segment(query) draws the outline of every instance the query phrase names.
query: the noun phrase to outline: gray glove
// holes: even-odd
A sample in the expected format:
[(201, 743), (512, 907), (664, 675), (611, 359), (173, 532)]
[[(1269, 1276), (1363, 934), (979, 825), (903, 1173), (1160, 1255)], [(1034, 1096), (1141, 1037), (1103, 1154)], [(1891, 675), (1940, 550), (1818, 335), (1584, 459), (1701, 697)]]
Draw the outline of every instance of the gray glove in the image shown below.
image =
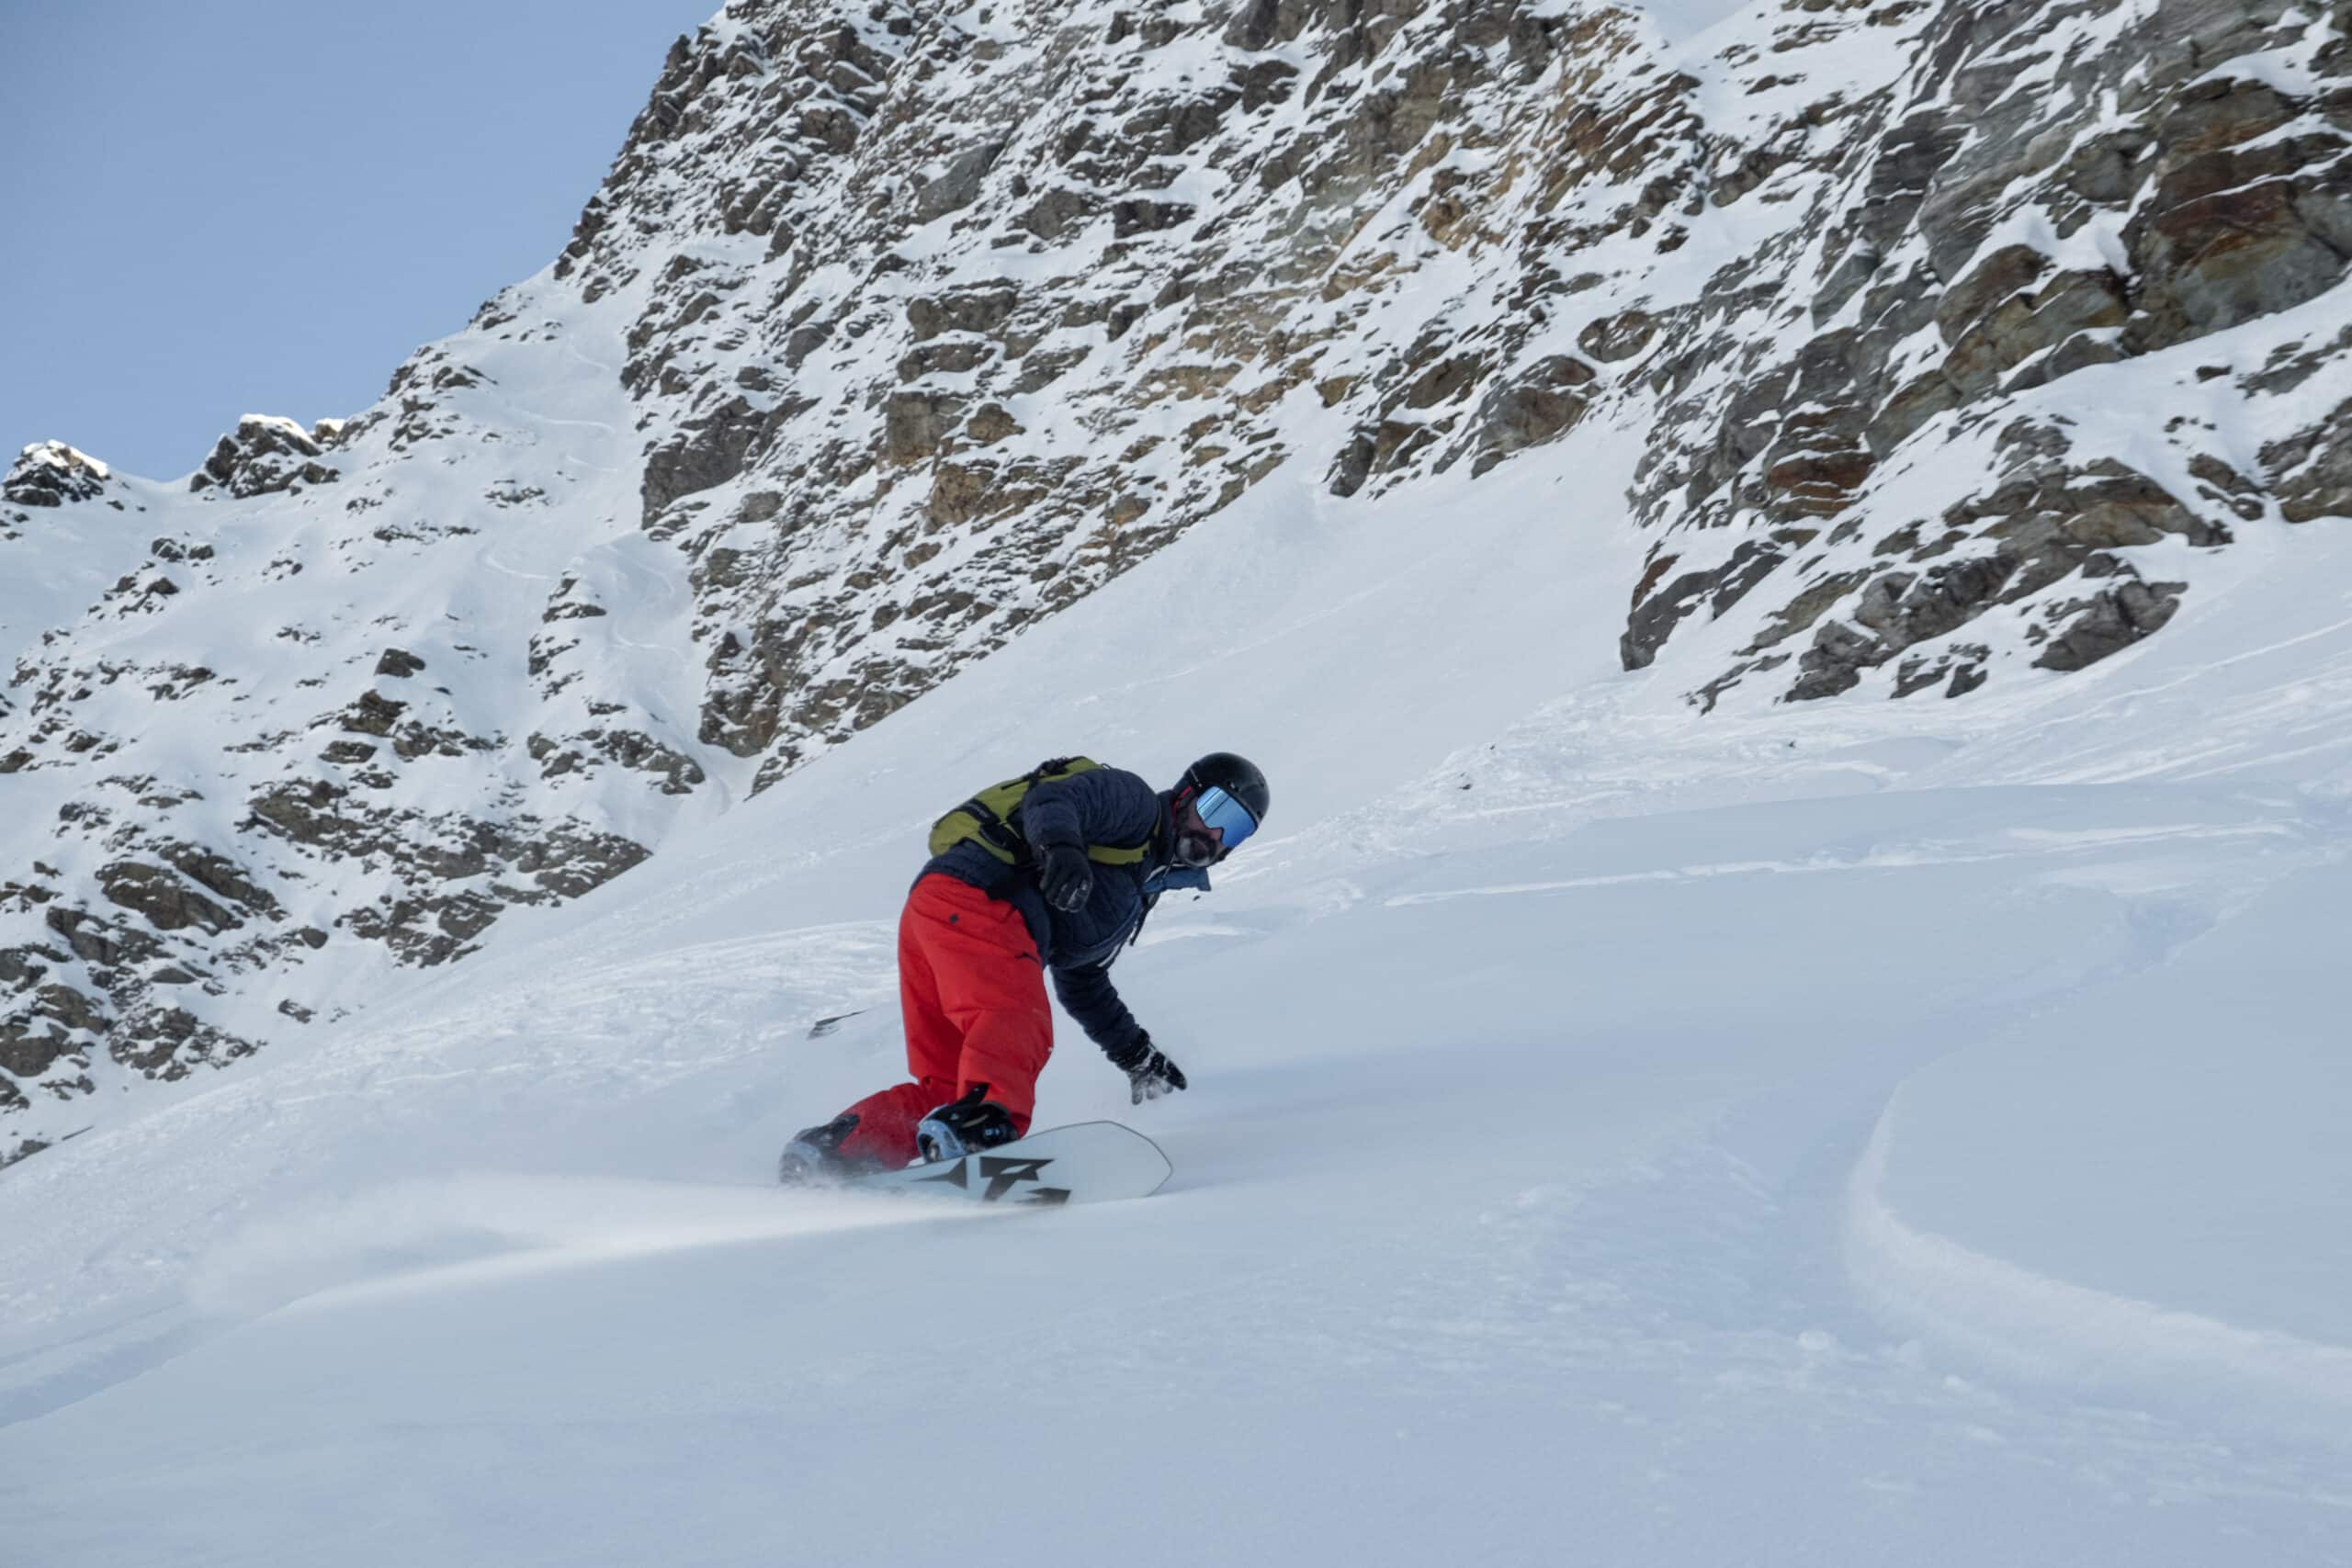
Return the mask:
[(1148, 1033), (1141, 1033), (1127, 1047), (1104, 1053), (1110, 1061), (1128, 1076), (1131, 1090), (1131, 1104), (1136, 1105), (1188, 1088), (1186, 1077), (1175, 1063), (1151, 1044)]

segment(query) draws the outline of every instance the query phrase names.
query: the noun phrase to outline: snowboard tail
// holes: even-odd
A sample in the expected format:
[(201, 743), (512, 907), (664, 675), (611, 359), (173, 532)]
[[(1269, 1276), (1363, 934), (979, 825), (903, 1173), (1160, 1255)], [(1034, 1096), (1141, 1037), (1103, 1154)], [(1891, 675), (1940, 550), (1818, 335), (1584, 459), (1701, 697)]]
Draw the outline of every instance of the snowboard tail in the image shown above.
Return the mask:
[(854, 1188), (963, 1199), (967, 1201), (1045, 1206), (1141, 1198), (1158, 1190), (1172, 1174), (1172, 1166), (1152, 1140), (1115, 1122), (1091, 1122), (1047, 1129), (983, 1152), (867, 1175), (850, 1183)]

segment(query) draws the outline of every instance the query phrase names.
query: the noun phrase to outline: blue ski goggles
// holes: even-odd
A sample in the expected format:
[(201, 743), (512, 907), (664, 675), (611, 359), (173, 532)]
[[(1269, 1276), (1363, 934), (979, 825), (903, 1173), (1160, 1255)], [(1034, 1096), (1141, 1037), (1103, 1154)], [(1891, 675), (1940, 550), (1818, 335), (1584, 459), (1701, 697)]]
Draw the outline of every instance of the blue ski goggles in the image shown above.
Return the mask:
[(1221, 831), (1221, 850), (1227, 854), (1250, 837), (1258, 828), (1257, 820), (1241, 803), (1219, 787), (1211, 787), (1203, 791), (1193, 801), (1193, 807), (1204, 826)]

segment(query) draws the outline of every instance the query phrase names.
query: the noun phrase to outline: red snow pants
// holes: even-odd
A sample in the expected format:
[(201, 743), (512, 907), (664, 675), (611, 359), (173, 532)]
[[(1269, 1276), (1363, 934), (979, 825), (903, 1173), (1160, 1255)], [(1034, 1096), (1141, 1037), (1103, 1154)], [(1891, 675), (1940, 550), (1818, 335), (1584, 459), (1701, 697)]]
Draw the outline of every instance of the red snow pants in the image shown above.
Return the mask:
[(1035, 1081), (1051, 1052), (1052, 1023), (1041, 961), (1025, 922), (1013, 907), (945, 874), (923, 875), (910, 895), (899, 924), (898, 959), (909, 1070), (914, 1081), (877, 1092), (847, 1108), (861, 1119), (839, 1150), (845, 1158), (876, 1158), (897, 1166), (916, 1157), (915, 1125), (925, 1113), (985, 1081), (989, 1099), (1004, 1106), (1018, 1128), (1025, 1133), (1034, 1109)]

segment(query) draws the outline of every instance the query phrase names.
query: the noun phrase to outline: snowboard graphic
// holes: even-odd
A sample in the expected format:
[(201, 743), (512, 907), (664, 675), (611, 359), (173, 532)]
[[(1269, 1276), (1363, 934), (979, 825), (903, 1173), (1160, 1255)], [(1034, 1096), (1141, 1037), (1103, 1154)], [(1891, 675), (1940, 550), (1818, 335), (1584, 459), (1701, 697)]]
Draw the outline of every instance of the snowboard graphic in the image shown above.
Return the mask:
[(978, 1154), (874, 1174), (853, 1180), (851, 1187), (958, 1198), (972, 1201), (1044, 1206), (1140, 1198), (1158, 1190), (1172, 1173), (1172, 1167), (1153, 1141), (1118, 1122), (1094, 1122), (1055, 1127)]

